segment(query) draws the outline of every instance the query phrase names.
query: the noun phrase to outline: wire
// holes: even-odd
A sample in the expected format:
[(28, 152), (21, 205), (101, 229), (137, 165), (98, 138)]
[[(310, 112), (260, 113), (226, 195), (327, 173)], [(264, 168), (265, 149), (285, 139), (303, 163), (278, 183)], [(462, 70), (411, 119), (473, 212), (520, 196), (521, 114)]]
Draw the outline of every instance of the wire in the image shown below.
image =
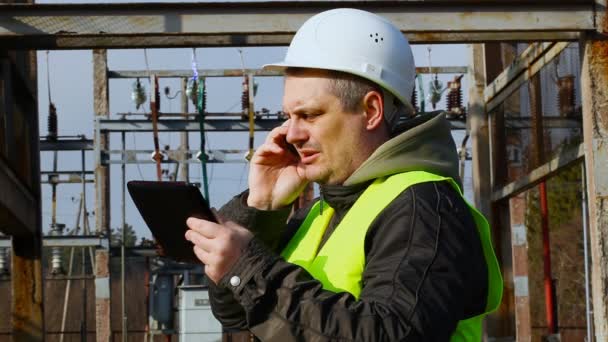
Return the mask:
[(236, 101), (236, 102), (225, 110), (223, 111), (227, 113), (228, 112), (238, 105), (238, 104), (242, 102), (239, 100)]
[(242, 49), (237, 49), (238, 52), (240, 56), (242, 71), (244, 75), (245, 73), (245, 65), (244, 60), (243, 53)]
[(238, 185), (238, 187), (237, 191), (239, 191), (241, 189), (244, 176), (246, 172), (246, 168), (248, 164), (249, 163), (244, 163), (241, 173)]
[[(154, 91), (151, 79), (151, 72), (149, 66), (148, 58), (147, 53), (147, 49), (144, 49), (144, 59), (148, 76), (149, 90), (149, 96), (151, 102), (155, 95), (153, 92)], [(144, 109), (144, 114), (146, 114), (146, 112)]]
[(47, 84), (48, 100), (49, 106), (51, 103), (51, 95), (50, 78), (50, 74), (49, 55), (49, 50), (46, 51), (46, 56), (47, 80)]
[(148, 58), (147, 53), (147, 49), (144, 49), (144, 58), (147, 72), (148, 76), (148, 80), (151, 75), (150, 69), (149, 66)]

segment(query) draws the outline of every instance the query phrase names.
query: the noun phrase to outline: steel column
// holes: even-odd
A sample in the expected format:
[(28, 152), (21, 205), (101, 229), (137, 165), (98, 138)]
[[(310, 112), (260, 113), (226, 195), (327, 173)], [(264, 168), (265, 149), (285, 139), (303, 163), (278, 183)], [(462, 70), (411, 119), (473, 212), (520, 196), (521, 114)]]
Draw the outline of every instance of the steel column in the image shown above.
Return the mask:
[[(552, 276), (550, 239), (549, 224), (549, 214), (546, 181), (542, 180), (538, 186), (542, 236), (545, 303), (545, 313), (548, 330), (546, 335), (551, 335), (557, 333), (557, 310), (555, 300), (555, 294)], [(542, 93), (540, 75), (536, 74), (530, 78), (528, 85), (529, 95), (529, 99), (532, 127), (532, 138), (531, 142), (532, 150), (532, 162), (535, 167), (541, 165), (545, 152), (544, 144), (542, 104)]]
[[(184, 120), (187, 120), (187, 115), (188, 111), (189, 101), (186, 91), (187, 91), (187, 86), (188, 78), (184, 76), (181, 80), (181, 97), (180, 95), (181, 103), (181, 112), (184, 113)], [(181, 156), (183, 160), (189, 159), (188, 153), (189, 147), (189, 141), (188, 132), (180, 132), (180, 149), (182, 152)], [(189, 164), (184, 162), (180, 162), (180, 166), (179, 171), (180, 175), (179, 179), (185, 182), (189, 182)]]

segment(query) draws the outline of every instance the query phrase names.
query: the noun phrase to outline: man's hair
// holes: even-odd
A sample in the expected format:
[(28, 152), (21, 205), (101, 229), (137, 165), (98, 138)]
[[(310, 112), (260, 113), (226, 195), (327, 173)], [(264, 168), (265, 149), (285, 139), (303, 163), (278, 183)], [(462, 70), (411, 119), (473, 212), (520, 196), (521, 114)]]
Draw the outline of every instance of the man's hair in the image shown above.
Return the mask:
[[(360, 110), (362, 107), (362, 101), (365, 95), (371, 91), (376, 91), (383, 95), (384, 93), (381, 87), (375, 83), (362, 77), (355, 75), (343, 72), (331, 70), (326, 70), (318, 69), (328, 76), (329, 82), (328, 91), (340, 99), (341, 105), (343, 110), (349, 112), (354, 112)], [(303, 74), (309, 69), (304, 68), (290, 67), (285, 70), (285, 75), (290, 76), (297, 76)]]

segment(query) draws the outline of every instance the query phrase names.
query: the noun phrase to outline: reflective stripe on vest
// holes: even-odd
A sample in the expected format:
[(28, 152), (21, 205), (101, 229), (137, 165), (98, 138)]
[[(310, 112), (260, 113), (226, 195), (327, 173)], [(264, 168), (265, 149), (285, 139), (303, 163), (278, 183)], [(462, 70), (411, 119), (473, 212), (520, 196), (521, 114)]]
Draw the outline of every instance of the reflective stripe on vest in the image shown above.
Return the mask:
[[(335, 292), (348, 292), (358, 299), (362, 288), (362, 276), (365, 266), (365, 253), (364, 246), (367, 230), (376, 217), (403, 191), (414, 184), (429, 182), (447, 181), (462, 195), (460, 188), (453, 179), (422, 171), (412, 171), (377, 179), (367, 188), (347, 213), (320, 250), (319, 245), (334, 212), (325, 202), (321, 216), (319, 202), (315, 203), (300, 227), (281, 254), (287, 261), (305, 268), (313, 277), (321, 282), (324, 289)], [(451, 341), (481, 341), (482, 317), (498, 308), (502, 297), (502, 279), (498, 263), (491, 242), (489, 225), (486, 220), (477, 210), (467, 203), (476, 224), (480, 238), (485, 259), (488, 266), (488, 295), (485, 312), (480, 315), (460, 321), (451, 337)]]

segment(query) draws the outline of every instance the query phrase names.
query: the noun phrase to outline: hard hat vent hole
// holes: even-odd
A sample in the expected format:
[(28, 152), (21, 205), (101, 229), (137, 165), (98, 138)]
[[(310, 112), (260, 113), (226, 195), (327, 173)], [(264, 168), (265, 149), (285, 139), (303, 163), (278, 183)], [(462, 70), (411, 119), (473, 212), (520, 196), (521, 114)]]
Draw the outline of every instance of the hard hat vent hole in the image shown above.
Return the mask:
[(375, 39), (373, 40), (377, 43), (379, 43), (379, 42), (384, 40), (383, 37), (379, 36), (379, 34), (377, 33), (373, 34), (370, 34), (370, 38)]

